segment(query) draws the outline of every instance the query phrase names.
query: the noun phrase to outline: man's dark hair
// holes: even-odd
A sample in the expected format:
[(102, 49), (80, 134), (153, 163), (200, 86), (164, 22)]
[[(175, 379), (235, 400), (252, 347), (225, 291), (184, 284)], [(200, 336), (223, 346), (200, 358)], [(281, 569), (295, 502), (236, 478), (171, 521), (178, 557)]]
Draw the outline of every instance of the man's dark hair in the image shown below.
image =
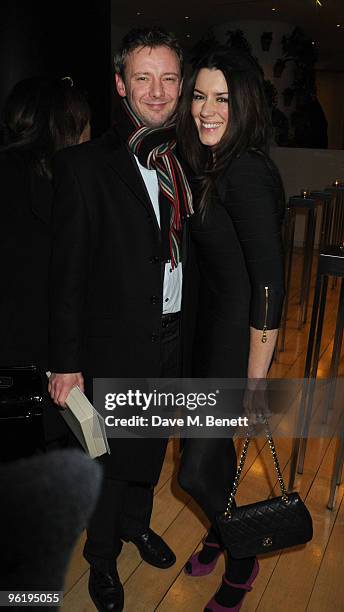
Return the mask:
[(128, 55), (137, 48), (144, 47), (154, 48), (163, 46), (167, 47), (175, 52), (180, 62), (181, 74), (183, 73), (183, 52), (179, 43), (174, 34), (170, 33), (159, 27), (154, 27), (150, 28), (135, 28), (129, 31), (123, 39), (120, 47), (114, 58), (115, 71), (124, 79), (125, 75), (125, 62)]

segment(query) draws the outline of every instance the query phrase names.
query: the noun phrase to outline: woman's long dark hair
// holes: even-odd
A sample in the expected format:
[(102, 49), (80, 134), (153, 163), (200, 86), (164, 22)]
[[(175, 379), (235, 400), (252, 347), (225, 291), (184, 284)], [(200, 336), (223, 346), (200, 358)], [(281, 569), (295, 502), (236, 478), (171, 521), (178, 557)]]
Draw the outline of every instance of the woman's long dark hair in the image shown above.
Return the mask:
[(16, 151), (23, 154), (29, 162), (34, 171), (51, 179), (51, 160), (56, 151), (70, 145), (77, 144), (83, 131), (90, 120), (90, 107), (83, 93), (74, 86), (69, 78), (64, 79), (44, 77), (33, 77), (21, 81), (15, 85), (8, 97), (3, 110), (2, 117), (4, 136), (4, 145), (0, 151)]
[[(199, 210), (204, 213), (209, 203), (212, 187), (216, 178), (233, 159), (250, 150), (254, 150), (267, 153), (272, 130), (271, 123), (271, 114), (266, 99), (262, 72), (254, 58), (242, 51), (219, 46), (206, 54), (194, 67), (192, 73), (185, 83), (179, 110), (177, 124), (178, 145), (185, 160), (189, 165), (199, 181)], [(191, 107), (195, 85), (198, 73), (203, 68), (221, 71), (227, 83), (229, 95), (229, 119), (227, 129), (217, 146), (211, 149), (203, 145), (200, 141), (195, 123), (191, 115)]]

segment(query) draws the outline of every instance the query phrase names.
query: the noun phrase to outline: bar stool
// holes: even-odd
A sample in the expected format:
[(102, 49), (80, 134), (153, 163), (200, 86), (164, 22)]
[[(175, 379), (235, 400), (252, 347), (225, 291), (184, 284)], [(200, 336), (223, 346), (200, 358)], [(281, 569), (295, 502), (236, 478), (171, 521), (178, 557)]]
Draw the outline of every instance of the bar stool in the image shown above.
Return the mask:
[(302, 275), (300, 298), (299, 327), (307, 315), (312, 264), (317, 212), (317, 199), (312, 197), (306, 197), (294, 196), (289, 198), (286, 211), (284, 230), (284, 237), (286, 264), (286, 290), (280, 335), (280, 350), (285, 351), (286, 324), (290, 293), (290, 285), (294, 242), (295, 230), (295, 221), (297, 212), (302, 211), (306, 211), (307, 216), (304, 237), (304, 249)]
[[(329, 277), (341, 278), (341, 285), (333, 349), (330, 370), (330, 382), (325, 400), (326, 416), (333, 404), (343, 336), (344, 324), (344, 248), (336, 246), (324, 249), (319, 255), (319, 259), (308, 343), (302, 391), (296, 432), (298, 437), (294, 438), (292, 447), (289, 484), (289, 490), (293, 489), (297, 467), (298, 473), (303, 473), (304, 462), (307, 444), (307, 438), (311, 417), (318, 366), (324, 318)], [(332, 479), (328, 507), (333, 509), (333, 504), (336, 485), (340, 482), (344, 453), (343, 439), (341, 438), (338, 446)], [(342, 418), (342, 428), (339, 434), (344, 435), (344, 418)]]
[[(336, 186), (331, 187), (326, 190), (332, 197), (332, 208), (333, 210), (331, 227), (330, 234), (330, 241), (327, 243), (336, 246), (342, 246), (344, 239), (344, 189), (343, 185), (338, 183)], [(333, 278), (332, 284), (332, 288), (336, 287), (337, 278)]]
[[(322, 210), (321, 223), (319, 238), (319, 250), (321, 250), (327, 245), (331, 243), (330, 240), (333, 217), (334, 201), (333, 194), (329, 191), (324, 190), (320, 191), (311, 191), (309, 198), (299, 197), (295, 196), (290, 199), (286, 211), (285, 229), (284, 238), (286, 257), (286, 294), (280, 335), (279, 350), (284, 351), (285, 347), (287, 312), (289, 302), (292, 260), (294, 243), (295, 225), (295, 221), (297, 209), (301, 209), (306, 207), (307, 215), (307, 221), (305, 229), (305, 248), (302, 275), (301, 286), (299, 322), (299, 327), (306, 322), (309, 299), (313, 254), (316, 226), (316, 211), (319, 206)], [(311, 216), (312, 207), (315, 207), (314, 220)], [(302, 205), (306, 200), (306, 204)], [(313, 200), (313, 203), (308, 201)]]
[(344, 236), (344, 185), (336, 185), (338, 186), (331, 187), (325, 190), (332, 196), (333, 200), (333, 219), (331, 235), (331, 245), (339, 246), (343, 244)]
[(322, 209), (321, 225), (319, 235), (319, 253), (328, 246), (333, 245), (331, 238), (331, 231), (333, 219), (333, 215), (335, 200), (334, 196), (330, 190), (322, 190), (318, 191), (310, 191), (310, 197), (316, 199), (317, 203)]

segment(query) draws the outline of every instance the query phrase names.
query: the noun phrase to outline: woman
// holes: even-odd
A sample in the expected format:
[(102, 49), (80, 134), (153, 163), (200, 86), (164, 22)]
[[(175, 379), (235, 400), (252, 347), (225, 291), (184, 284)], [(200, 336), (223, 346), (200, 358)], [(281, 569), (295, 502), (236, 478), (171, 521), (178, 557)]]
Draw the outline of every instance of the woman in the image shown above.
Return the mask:
[[(50, 256), (50, 223), (53, 191), (52, 182), (52, 160), (55, 152), (64, 147), (88, 140), (90, 133), (90, 111), (88, 103), (84, 96), (73, 84), (69, 77), (65, 79), (40, 77), (35, 77), (21, 81), (15, 85), (8, 98), (2, 113), (3, 145), (0, 150), (1, 220), (0, 239), (1, 285), (0, 308), (0, 366), (20, 366), (35, 364), (44, 372), (48, 366), (48, 272)], [(17, 443), (18, 454), (22, 451)]]
[[(262, 379), (266, 377), (273, 353), (281, 314), (284, 290), (281, 227), (284, 205), (283, 189), (278, 172), (267, 153), (270, 130), (270, 114), (265, 99), (262, 76), (253, 59), (238, 51), (219, 48), (199, 61), (185, 87), (178, 124), (182, 154), (194, 173), (196, 215), (191, 218), (191, 232), (200, 274), (199, 301), (193, 359), (193, 374), (197, 377), (213, 377)], [(205, 575), (212, 570), (223, 548), (216, 526), (216, 516), (225, 510), (229, 489), (236, 473), (236, 456), (232, 439), (189, 439), (185, 442), (179, 477), (181, 486), (191, 494), (204, 511), (212, 525), (201, 552), (192, 556), (185, 568), (190, 575)], [(258, 572), (258, 563), (255, 558), (234, 559), (228, 550), (228, 564), (221, 586), (204, 610), (213, 612), (238, 611)]]

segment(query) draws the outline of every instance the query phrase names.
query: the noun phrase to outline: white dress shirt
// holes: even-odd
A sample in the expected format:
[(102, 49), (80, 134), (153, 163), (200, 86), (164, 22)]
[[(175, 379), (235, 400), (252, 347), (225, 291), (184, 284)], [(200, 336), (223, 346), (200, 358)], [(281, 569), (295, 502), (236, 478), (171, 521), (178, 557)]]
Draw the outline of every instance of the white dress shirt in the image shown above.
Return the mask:
[[(163, 314), (169, 314), (181, 311), (182, 283), (182, 264), (180, 263), (173, 270), (170, 262), (165, 264), (163, 291)], [(159, 186), (156, 170), (149, 170), (140, 164), (138, 158), (134, 156), (139, 169), (146, 186), (159, 226), (160, 227), (159, 191)]]

